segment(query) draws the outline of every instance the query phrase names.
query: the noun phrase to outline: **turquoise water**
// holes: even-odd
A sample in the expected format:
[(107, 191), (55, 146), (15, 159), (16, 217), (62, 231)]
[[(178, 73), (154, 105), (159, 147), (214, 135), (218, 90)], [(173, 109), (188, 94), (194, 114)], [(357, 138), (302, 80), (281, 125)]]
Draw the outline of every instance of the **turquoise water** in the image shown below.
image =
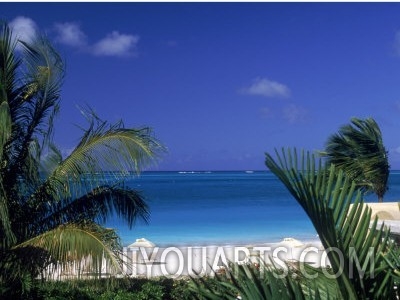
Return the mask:
[[(108, 222), (107, 226), (116, 228), (125, 246), (139, 238), (144, 237), (161, 246), (245, 244), (272, 242), (276, 242), (286, 237), (293, 237), (303, 240), (315, 240), (317, 236), (313, 226), (304, 212), (278, 179), (271, 173), (267, 171), (251, 172), (240, 171), (236, 172), (145, 172), (139, 178), (135, 177), (130, 178), (125, 182), (132, 188), (141, 191), (150, 207), (151, 211), (151, 219), (148, 225), (138, 222), (131, 230), (116, 218)], [(389, 190), (384, 200), (398, 200), (400, 193), (400, 172), (392, 172), (389, 181)], [(368, 199), (376, 200), (372, 194)]]

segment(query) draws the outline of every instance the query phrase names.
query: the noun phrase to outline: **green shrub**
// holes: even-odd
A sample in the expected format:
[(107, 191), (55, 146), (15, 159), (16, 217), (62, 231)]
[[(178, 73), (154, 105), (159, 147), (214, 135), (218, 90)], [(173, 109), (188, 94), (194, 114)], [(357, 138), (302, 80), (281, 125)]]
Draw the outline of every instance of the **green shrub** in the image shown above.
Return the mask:
[(190, 280), (176, 280), (165, 278), (151, 279), (129, 278), (123, 278), (119, 279), (83, 280), (53, 281), (36, 282), (30, 299), (51, 300), (71, 299), (92, 300), (123, 300), (127, 299), (132, 300), (178, 300), (193, 299), (193, 295), (189, 288)]
[(139, 300), (162, 300), (164, 295), (164, 287), (158, 284), (160, 283), (152, 281), (151, 281), (144, 283), (141, 290), (136, 293), (132, 299)]

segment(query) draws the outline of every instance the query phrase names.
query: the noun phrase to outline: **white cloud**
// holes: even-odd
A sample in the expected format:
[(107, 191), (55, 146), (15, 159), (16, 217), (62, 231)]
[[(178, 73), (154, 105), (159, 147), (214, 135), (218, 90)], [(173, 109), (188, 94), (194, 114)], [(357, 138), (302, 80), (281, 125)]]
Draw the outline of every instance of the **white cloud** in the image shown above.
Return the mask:
[(306, 121), (307, 114), (307, 110), (302, 107), (295, 104), (291, 104), (289, 105), (284, 107), (283, 110), (283, 118), (292, 124)]
[(118, 31), (114, 31), (99, 41), (91, 45), (88, 44), (86, 35), (80, 28), (79, 24), (71, 22), (64, 23), (59, 23), (54, 26), (58, 34), (57, 39), (61, 43), (87, 51), (92, 54), (99, 56), (126, 56), (135, 55), (137, 51), (137, 45), (139, 40), (139, 36), (135, 35), (118, 33)]
[(280, 83), (275, 81), (272, 81), (266, 78), (256, 78), (250, 86), (246, 88), (242, 89), (242, 92), (249, 95), (257, 95), (266, 97), (270, 98), (275, 97), (289, 97), (290, 95), (290, 91), (288, 87), (283, 84)]
[(137, 44), (139, 40), (139, 36), (126, 34), (121, 34), (117, 31), (113, 31), (113, 32), (95, 44), (92, 49), (95, 55), (104, 56), (124, 56), (135, 55), (137, 48)]
[(81, 47), (86, 45), (86, 36), (77, 23), (70, 23), (66, 22), (68, 23), (59, 23), (55, 24), (55, 29), (58, 35), (56, 38), (57, 41), (64, 44), (75, 47)]
[[(87, 36), (81, 29), (78, 23), (72, 22), (66, 22), (64, 23), (56, 23), (54, 28), (57, 35), (56, 40), (61, 43), (82, 50), (87, 51), (92, 54), (99, 56), (135, 56), (137, 53), (137, 45), (139, 41), (139, 35), (125, 34), (114, 31), (108, 35), (106, 37), (91, 45), (88, 42)], [(28, 42), (32, 42), (37, 33), (37, 24), (31, 19), (26, 17), (20, 16), (10, 22), (9, 25), (13, 31), (15, 38)]]
[(37, 32), (37, 26), (35, 22), (31, 19), (23, 16), (19, 16), (14, 19), (8, 24), (12, 30), (15, 38), (29, 43), (33, 41), (36, 36)]

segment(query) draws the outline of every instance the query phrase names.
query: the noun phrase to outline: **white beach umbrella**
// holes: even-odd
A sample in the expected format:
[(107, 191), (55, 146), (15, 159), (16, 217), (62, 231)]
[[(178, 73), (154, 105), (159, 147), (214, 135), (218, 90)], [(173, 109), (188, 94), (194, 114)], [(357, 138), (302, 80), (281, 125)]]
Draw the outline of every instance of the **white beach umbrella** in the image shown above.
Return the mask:
[(293, 238), (287, 237), (289, 238), (284, 238), (282, 241), (277, 244), (277, 247), (282, 247), (286, 249), (287, 251), (286, 256), (285, 254), (282, 258), (289, 261), (298, 260), (300, 253), (296, 253), (302, 250), (300, 249), (306, 246), (306, 245), (299, 240)]
[(299, 240), (292, 238), (284, 238), (279, 244), (279, 246), (282, 246), (290, 248), (297, 248), (305, 246), (306, 245)]
[(155, 247), (155, 244), (152, 242), (144, 238), (138, 238), (140, 239), (136, 239), (136, 241), (127, 247), (130, 248), (137, 248), (142, 247), (147, 248), (151, 248)]
[[(130, 269), (132, 273), (131, 276), (147, 276), (147, 270), (144, 265), (148, 264), (149, 262), (148, 258), (152, 256), (146, 252), (153, 251), (149, 248), (154, 248), (156, 244), (144, 238), (139, 238), (133, 243), (128, 246), (129, 251), (131, 251), (130, 256), (131, 254), (130, 261), (127, 263), (131, 264)], [(148, 255), (142, 256), (145, 254), (141, 251), (145, 251)]]

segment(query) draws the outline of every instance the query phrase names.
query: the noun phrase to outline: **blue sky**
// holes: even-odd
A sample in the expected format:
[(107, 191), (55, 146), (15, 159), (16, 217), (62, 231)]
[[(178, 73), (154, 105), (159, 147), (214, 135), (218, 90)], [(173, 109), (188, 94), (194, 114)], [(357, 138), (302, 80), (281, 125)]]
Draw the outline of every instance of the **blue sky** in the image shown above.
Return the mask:
[(86, 125), (77, 107), (90, 105), (101, 118), (114, 122), (122, 118), (126, 126), (136, 127), (147, 125), (153, 128), (157, 138), (168, 148), (168, 152), (155, 170), (264, 170), (264, 153), (273, 151), (275, 147), (296, 147), (309, 150), (322, 149), (329, 135), (335, 132), (352, 117), (373, 117), (381, 127), (385, 144), (388, 150), (392, 169), (400, 169), (400, 3), (128, 3), (0, 3), (0, 18), (9, 22), (27, 40), (38, 30), (47, 34), (66, 62), (66, 76), (62, 92), (61, 111), (56, 125), (55, 138), (58, 145), (67, 153), (77, 144), (82, 131), (75, 125)]

